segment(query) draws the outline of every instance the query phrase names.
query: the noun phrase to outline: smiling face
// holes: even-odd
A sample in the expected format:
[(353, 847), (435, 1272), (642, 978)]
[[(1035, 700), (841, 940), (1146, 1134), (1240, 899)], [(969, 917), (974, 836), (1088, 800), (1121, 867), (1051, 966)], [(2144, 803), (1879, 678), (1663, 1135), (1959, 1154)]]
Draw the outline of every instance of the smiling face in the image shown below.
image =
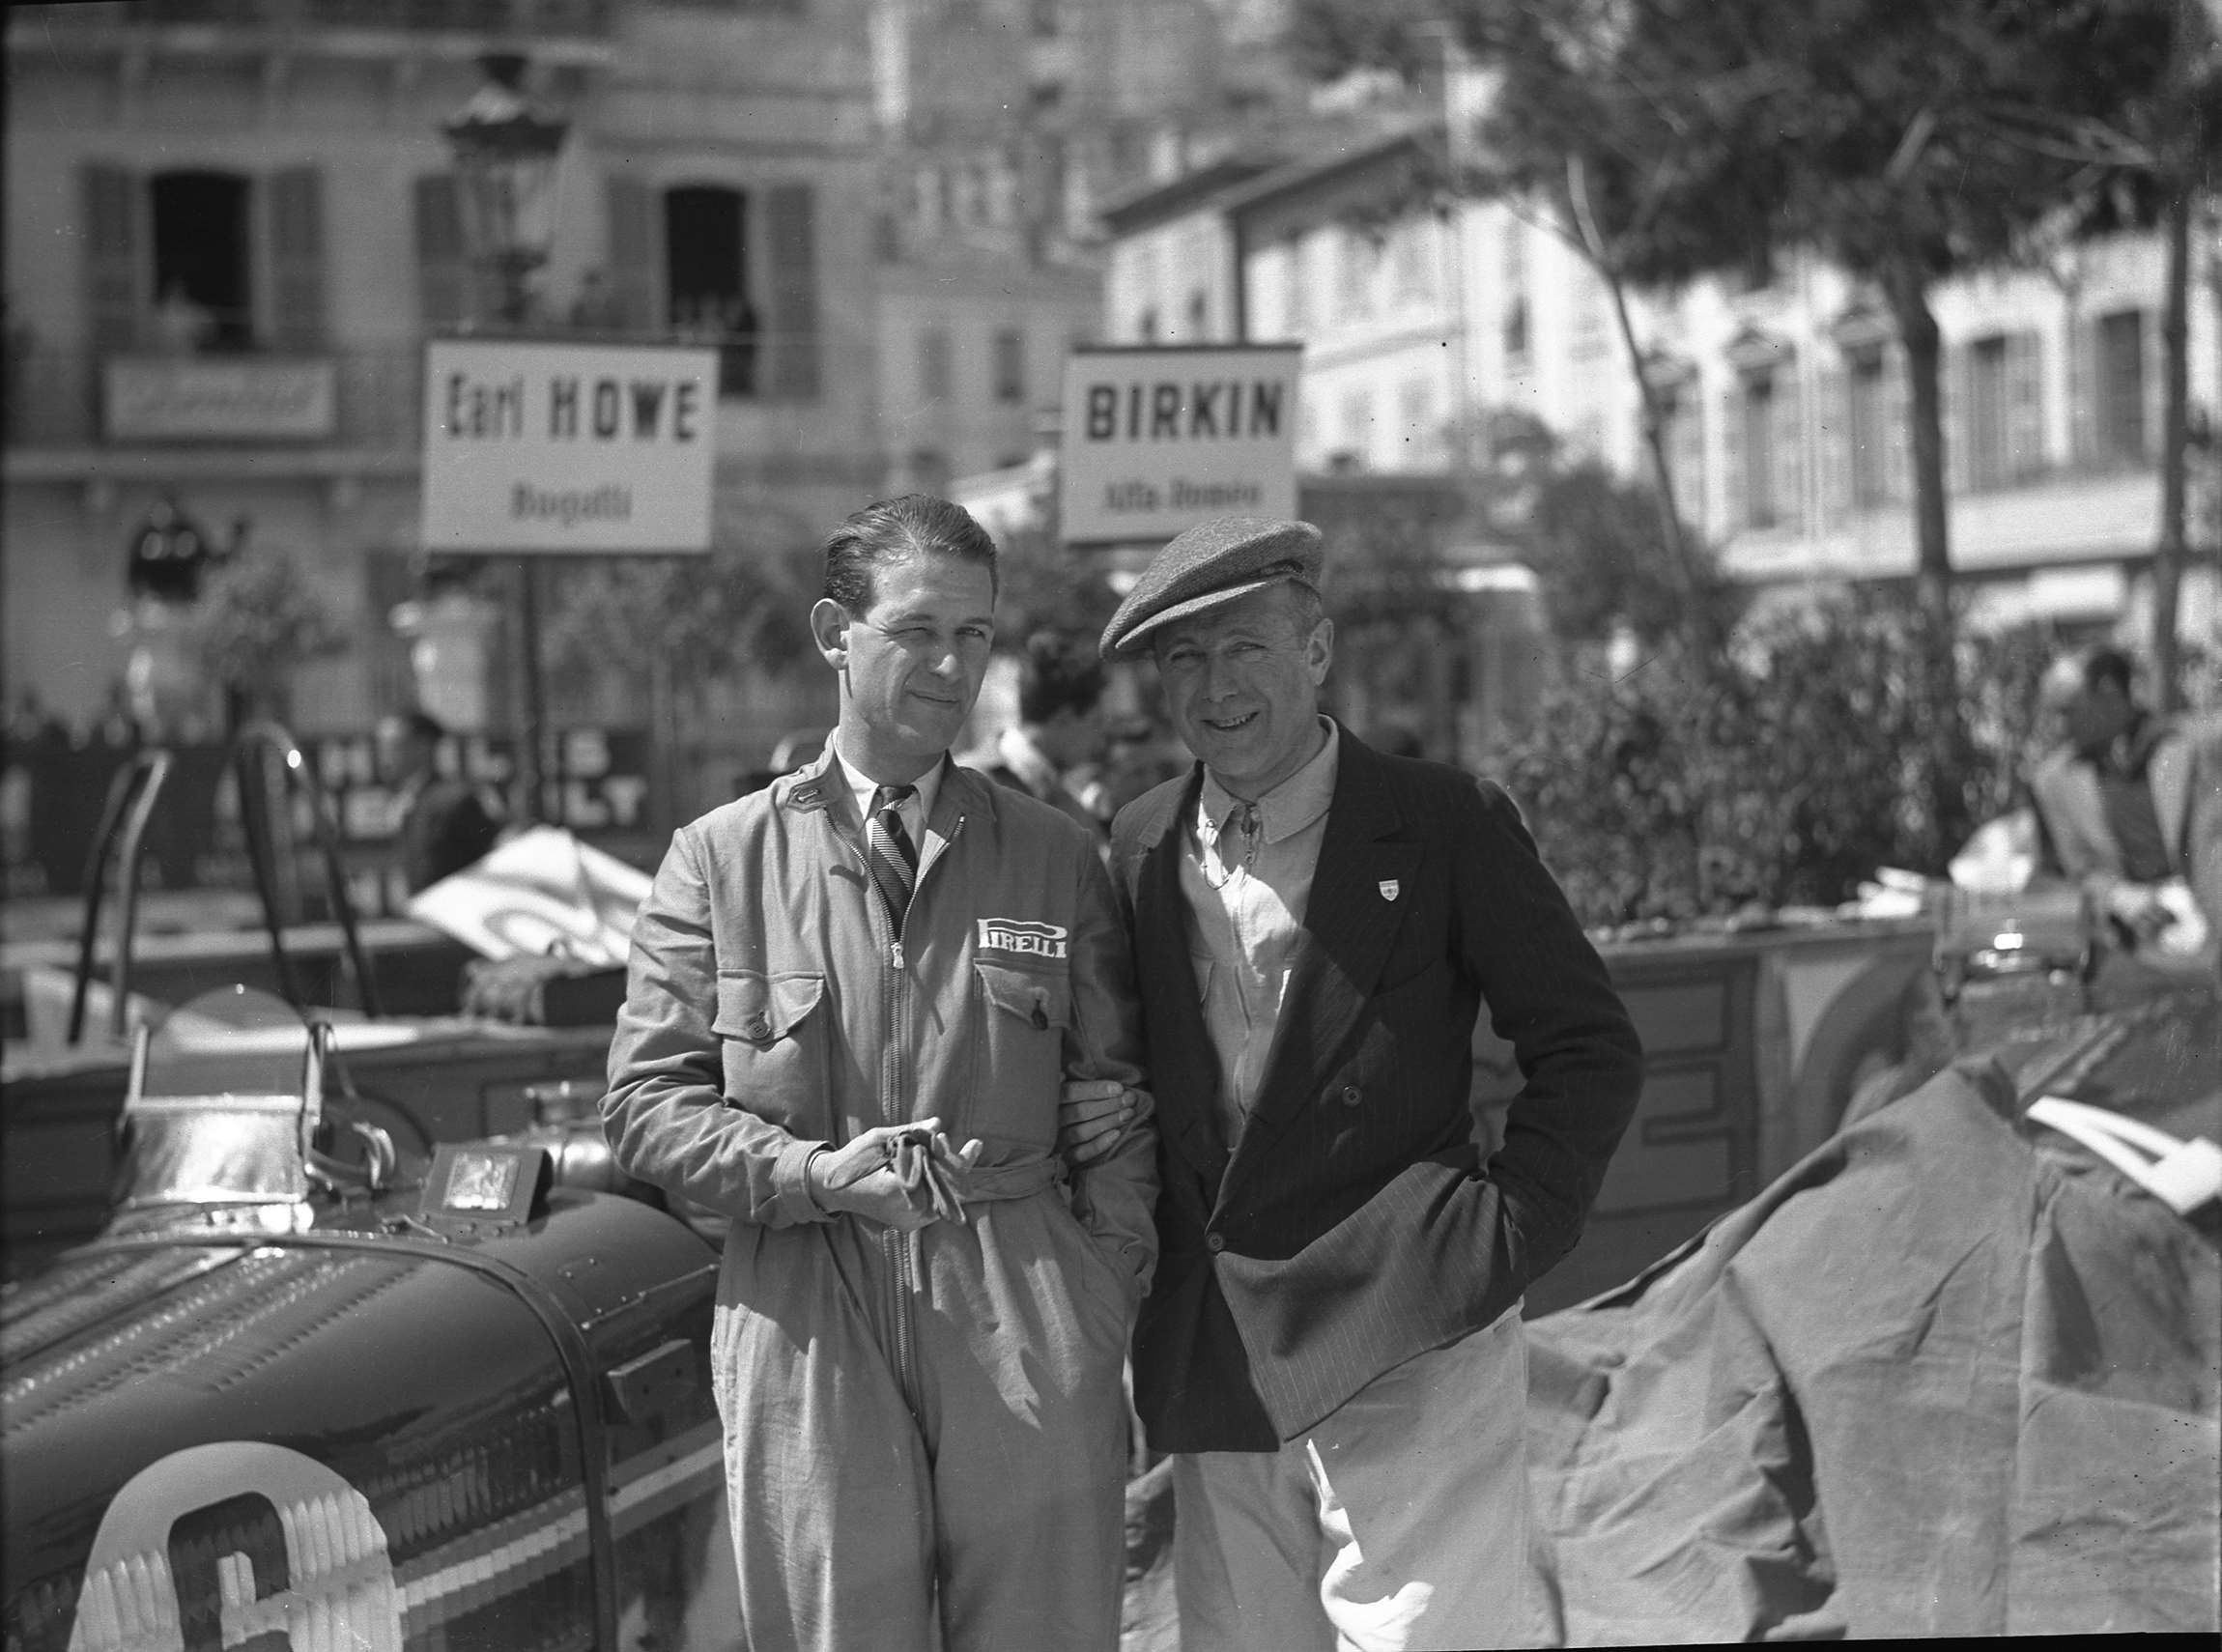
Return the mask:
[(1183, 742), (1231, 794), (1253, 801), (1295, 773), (1317, 752), (1320, 741), (1319, 692), (1331, 662), (1332, 623), (1323, 618), (1310, 624), (1298, 592), (1284, 583), (1263, 588), (1220, 609), (1164, 626), (1154, 640), (1154, 652), (1169, 714)]
[(840, 742), (842, 755), (874, 783), (906, 783), (935, 764), (959, 735), (982, 686), (993, 634), (994, 580), (990, 566), (930, 552), (881, 564), (873, 583), (873, 599), (862, 616), (822, 598), (812, 611), (812, 627), (821, 653), (840, 675)]

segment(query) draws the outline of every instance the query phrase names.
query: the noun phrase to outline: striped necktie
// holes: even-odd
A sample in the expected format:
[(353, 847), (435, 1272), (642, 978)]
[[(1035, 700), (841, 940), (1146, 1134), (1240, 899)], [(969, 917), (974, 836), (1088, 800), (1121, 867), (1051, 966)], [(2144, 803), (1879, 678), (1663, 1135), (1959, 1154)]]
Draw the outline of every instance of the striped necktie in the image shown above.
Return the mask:
[(901, 820), (897, 806), (915, 794), (913, 785), (882, 786), (874, 791), (868, 831), (870, 874), (887, 908), (894, 934), (899, 939), (917, 875), (917, 851)]

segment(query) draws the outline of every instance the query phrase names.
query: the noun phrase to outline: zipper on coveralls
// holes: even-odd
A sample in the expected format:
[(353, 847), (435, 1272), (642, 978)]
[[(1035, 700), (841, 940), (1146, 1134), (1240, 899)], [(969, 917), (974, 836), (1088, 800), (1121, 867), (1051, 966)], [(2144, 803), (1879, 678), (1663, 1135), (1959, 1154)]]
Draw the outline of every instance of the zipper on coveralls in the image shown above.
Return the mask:
[[(905, 950), (879, 901), (870, 902), (887, 926), (889, 969), (882, 976), (887, 1037), (883, 1046), (882, 1116), (889, 1124), (907, 1120), (914, 1107), (905, 1092), (906, 1053), (909, 1038), (910, 988)], [(889, 1259), (893, 1289), (890, 1319), (895, 1334), (897, 1379), (915, 1420), (920, 1420), (916, 1368), (914, 1305), (918, 1282), (916, 1236), (888, 1227), (881, 1238)], [(947, 840), (931, 845), (914, 879), (911, 904), (915, 909), (927, 872), (962, 829), (964, 817), (959, 815)]]

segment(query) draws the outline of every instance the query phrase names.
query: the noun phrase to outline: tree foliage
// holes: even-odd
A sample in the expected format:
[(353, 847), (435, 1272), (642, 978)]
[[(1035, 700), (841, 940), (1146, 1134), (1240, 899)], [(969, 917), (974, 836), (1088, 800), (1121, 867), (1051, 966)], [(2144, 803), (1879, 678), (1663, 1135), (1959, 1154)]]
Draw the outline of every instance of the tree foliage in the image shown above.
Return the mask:
[[(1666, 640), (1636, 669), (1616, 678), (1598, 668), (1575, 672), (1549, 694), (1533, 726), (1506, 749), (1501, 771), (1585, 924), (1616, 926), (1724, 916), (1742, 909), (1837, 905), (1885, 865), (1939, 876), (1966, 840), (1965, 822), (1992, 818), (2017, 804), (2032, 747), (2037, 682), (2056, 641), (2038, 627), (1954, 641), (1970, 698), (1971, 759), (1939, 775), (1934, 707), (1924, 691), (1928, 617), (1902, 598), (1868, 589), (1799, 616), (1779, 616), (1751, 628), (1730, 654), (1704, 655)], [(1956, 801), (1948, 812), (1935, 804), (1948, 791)]]
[(245, 549), (216, 562), (204, 581), (187, 631), (188, 646), (206, 677), (223, 691), (227, 721), (235, 723), (256, 711), (282, 712), (292, 670), (303, 664), (344, 652), (350, 641), (291, 555), (276, 550)]

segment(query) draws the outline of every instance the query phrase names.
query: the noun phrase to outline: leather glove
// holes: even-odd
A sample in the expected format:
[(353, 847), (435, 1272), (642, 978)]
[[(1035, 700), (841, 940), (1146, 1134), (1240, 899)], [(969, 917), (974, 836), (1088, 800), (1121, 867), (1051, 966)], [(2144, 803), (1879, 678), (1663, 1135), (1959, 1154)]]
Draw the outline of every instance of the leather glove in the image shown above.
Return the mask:
[(939, 1130), (937, 1118), (905, 1125), (874, 1127), (837, 1149), (828, 1147), (812, 1155), (805, 1172), (812, 1200), (827, 1213), (852, 1213), (909, 1233), (943, 1218), (964, 1219), (960, 1194), (960, 1181), (980, 1156), (983, 1145), (975, 1139), (959, 1151)]

